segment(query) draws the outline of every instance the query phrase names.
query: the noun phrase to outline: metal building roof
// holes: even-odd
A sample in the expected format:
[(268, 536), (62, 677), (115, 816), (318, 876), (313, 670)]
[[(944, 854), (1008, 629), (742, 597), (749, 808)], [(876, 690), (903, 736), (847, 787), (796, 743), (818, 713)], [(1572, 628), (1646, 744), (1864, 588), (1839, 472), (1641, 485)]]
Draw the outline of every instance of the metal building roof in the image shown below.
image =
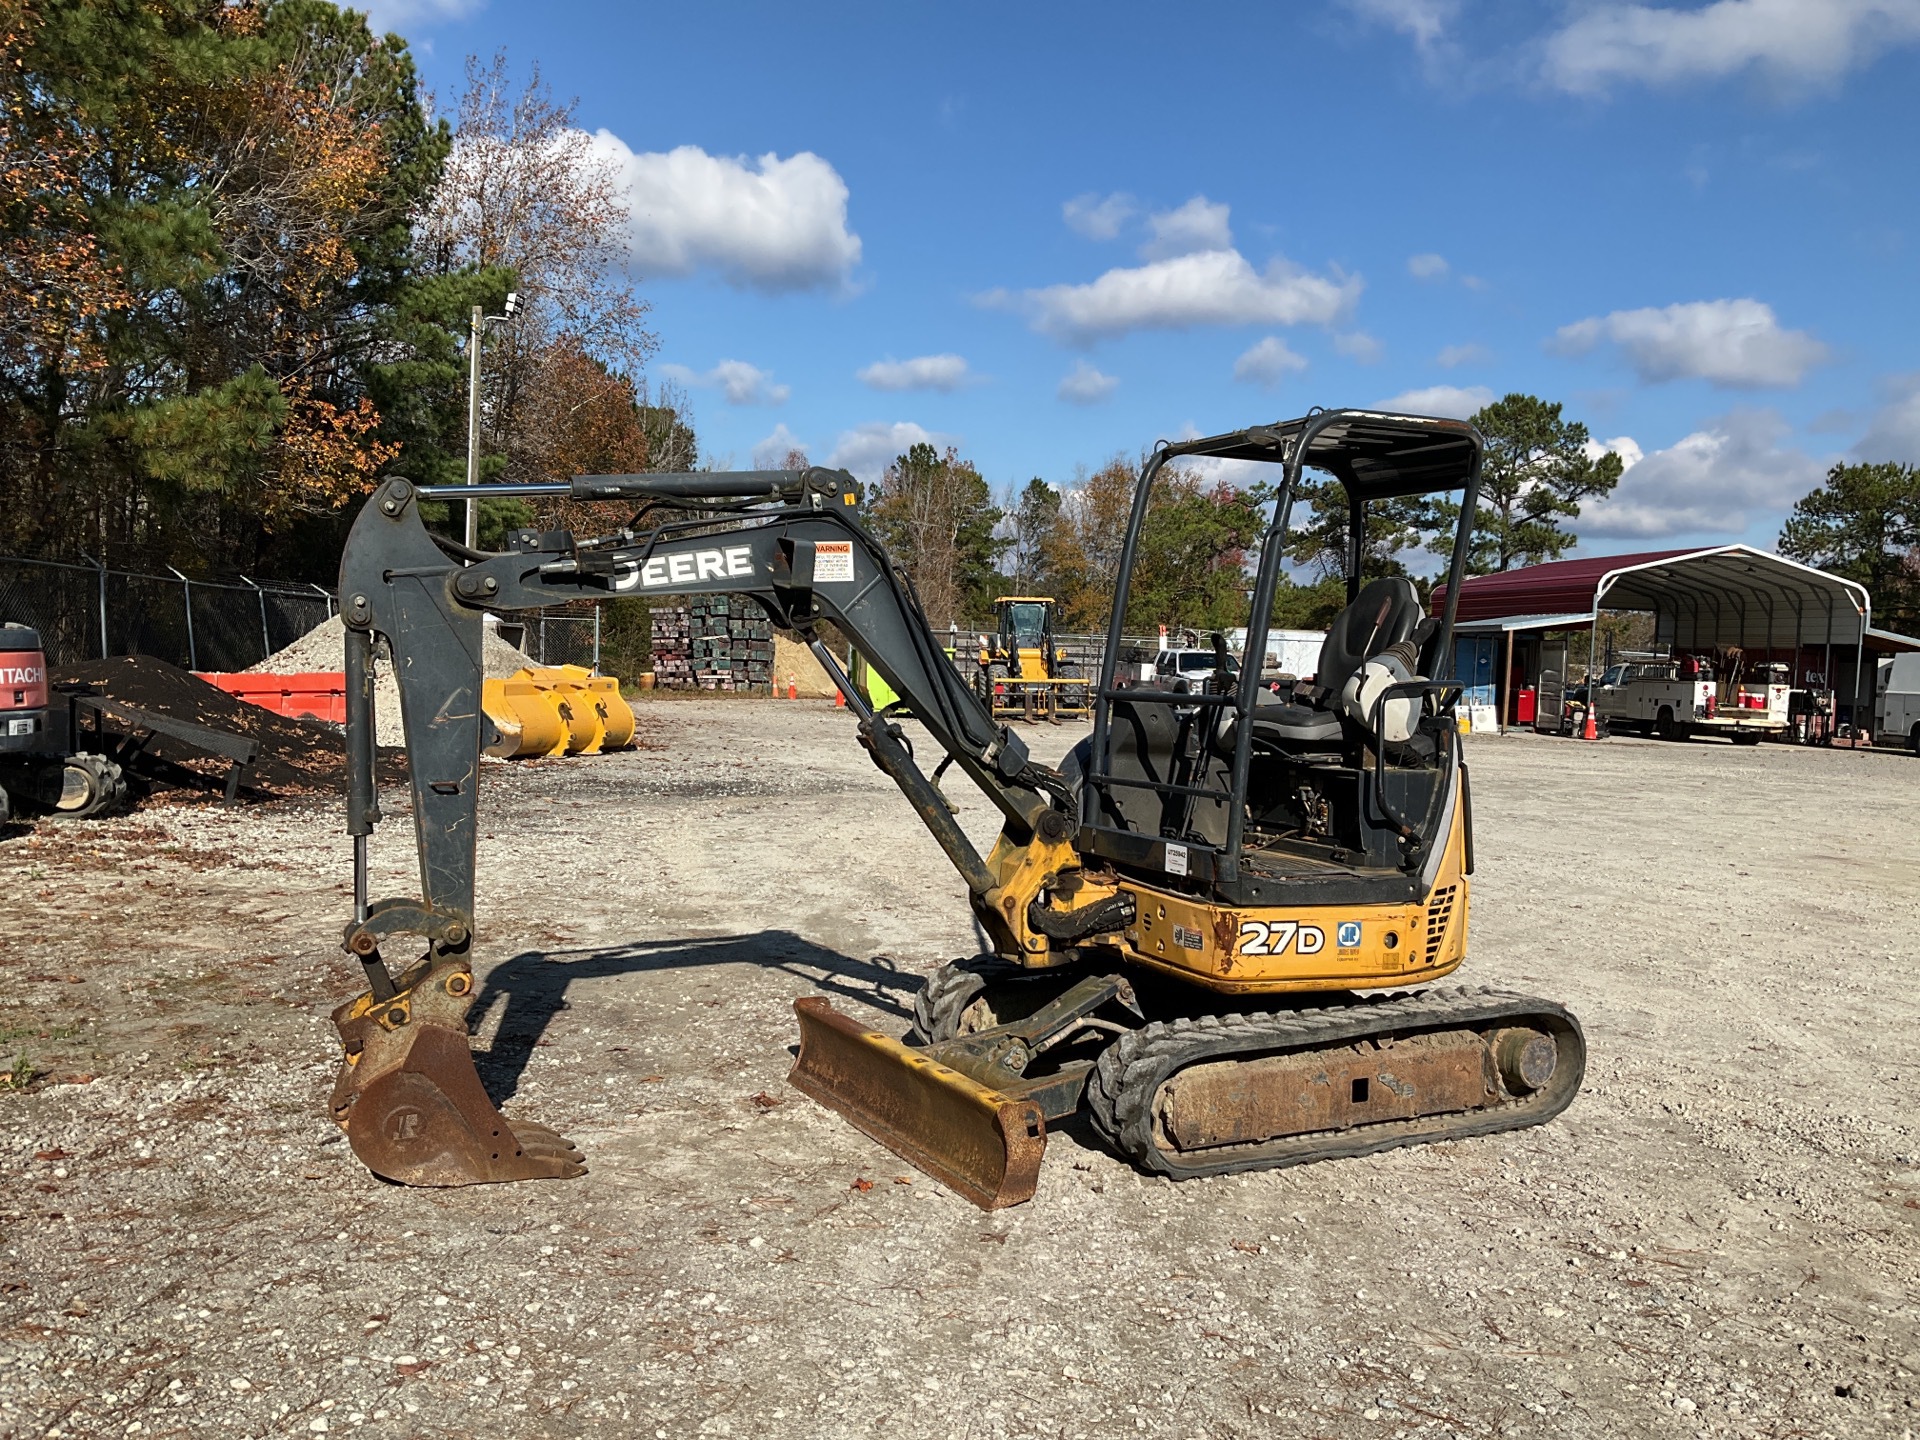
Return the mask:
[[(1577, 559), (1470, 578), (1462, 584), (1458, 614), (1461, 619), (1490, 619), (1548, 612), (1596, 614), (1601, 609), (1654, 611), (1660, 636), (1677, 649), (1704, 650), (1719, 646), (1771, 648), (1828, 643), (1856, 645), (1871, 625), (1870, 597), (1861, 584), (1743, 544), (1690, 551), (1667, 551)], [(1436, 615), (1445, 598), (1442, 585), (1432, 601)]]

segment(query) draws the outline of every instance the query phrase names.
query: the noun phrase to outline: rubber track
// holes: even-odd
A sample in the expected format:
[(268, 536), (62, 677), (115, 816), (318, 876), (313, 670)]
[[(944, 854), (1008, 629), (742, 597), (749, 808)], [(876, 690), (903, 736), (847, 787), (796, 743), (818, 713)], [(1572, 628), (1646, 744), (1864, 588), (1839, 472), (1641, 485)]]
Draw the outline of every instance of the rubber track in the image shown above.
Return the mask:
[[(1100, 1055), (1083, 1102), (1096, 1131), (1120, 1154), (1146, 1170), (1179, 1178), (1283, 1167), (1326, 1159), (1355, 1157), (1401, 1146), (1481, 1135), (1543, 1123), (1563, 1111), (1577, 1092), (1586, 1068), (1584, 1039), (1577, 1019), (1555, 1002), (1491, 988), (1452, 987), (1414, 992), (1392, 992), (1332, 1007), (1153, 1022), (1118, 1039)], [(1527, 1022), (1552, 1034), (1561, 1052), (1554, 1076), (1542, 1090), (1497, 1108), (1390, 1121), (1187, 1154), (1162, 1148), (1155, 1136), (1153, 1108), (1158, 1089), (1182, 1068), (1214, 1060), (1345, 1046), (1368, 1038)]]
[(1028, 974), (1019, 966), (985, 955), (956, 959), (932, 973), (915, 996), (913, 1024), (902, 1040), (917, 1047), (955, 1038), (963, 1011), (991, 985)]

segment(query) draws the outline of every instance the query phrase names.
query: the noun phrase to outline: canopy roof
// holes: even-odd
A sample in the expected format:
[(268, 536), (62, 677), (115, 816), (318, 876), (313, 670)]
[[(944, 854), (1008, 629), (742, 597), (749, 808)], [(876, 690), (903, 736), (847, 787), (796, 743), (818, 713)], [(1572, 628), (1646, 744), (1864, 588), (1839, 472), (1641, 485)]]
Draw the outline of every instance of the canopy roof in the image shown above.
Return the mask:
[(1170, 457), (1193, 455), (1281, 463), (1309, 427), (1316, 427), (1303, 463), (1335, 476), (1353, 496), (1369, 499), (1463, 489), (1478, 463), (1482, 440), (1466, 421), (1355, 410), (1319, 411), (1297, 419), (1169, 445), (1164, 453)]
[[(1752, 547), (1731, 545), (1692, 551), (1667, 551), (1569, 560), (1467, 579), (1460, 588), (1459, 620), (1582, 611), (1588, 618), (1602, 609), (1654, 611), (1659, 636), (1678, 649), (1702, 650), (1723, 646), (1767, 648), (1817, 644), (1859, 644), (1870, 623), (1870, 597), (1858, 583)], [(1444, 602), (1445, 586), (1437, 587), (1432, 603), (1436, 615)]]

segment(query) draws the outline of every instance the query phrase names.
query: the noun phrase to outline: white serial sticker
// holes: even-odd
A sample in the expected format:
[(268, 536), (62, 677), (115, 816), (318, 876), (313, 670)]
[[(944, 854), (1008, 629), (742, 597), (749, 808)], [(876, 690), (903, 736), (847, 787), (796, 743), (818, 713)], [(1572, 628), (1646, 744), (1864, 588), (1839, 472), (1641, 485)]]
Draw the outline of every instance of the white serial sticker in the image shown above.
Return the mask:
[(1241, 955), (1276, 956), (1283, 954), (1291, 947), (1298, 955), (1310, 955), (1320, 952), (1325, 946), (1325, 932), (1318, 927), (1291, 921), (1264, 922), (1248, 921), (1240, 926), (1238, 950)]
[(1195, 951), (1204, 950), (1204, 936), (1199, 930), (1191, 929), (1176, 923), (1173, 928), (1174, 938), (1177, 945), (1183, 948)]
[(815, 544), (814, 583), (851, 582), (855, 580), (852, 541), (820, 541)]
[(614, 577), (612, 589), (622, 591), (636, 588), (654, 589), (749, 577), (753, 574), (750, 548), (745, 545), (652, 556), (643, 565), (632, 562), (621, 564)]
[(1188, 851), (1186, 845), (1166, 844), (1165, 869), (1170, 875), (1188, 876)]

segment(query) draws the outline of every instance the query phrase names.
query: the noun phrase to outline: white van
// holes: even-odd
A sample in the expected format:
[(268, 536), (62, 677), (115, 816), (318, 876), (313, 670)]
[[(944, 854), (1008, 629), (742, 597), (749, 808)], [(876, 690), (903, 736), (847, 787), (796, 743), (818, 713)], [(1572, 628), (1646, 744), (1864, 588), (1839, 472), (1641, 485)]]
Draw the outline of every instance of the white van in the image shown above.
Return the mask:
[(1877, 675), (1873, 738), (1876, 745), (1905, 746), (1920, 754), (1920, 652), (1898, 654), (1879, 665)]

